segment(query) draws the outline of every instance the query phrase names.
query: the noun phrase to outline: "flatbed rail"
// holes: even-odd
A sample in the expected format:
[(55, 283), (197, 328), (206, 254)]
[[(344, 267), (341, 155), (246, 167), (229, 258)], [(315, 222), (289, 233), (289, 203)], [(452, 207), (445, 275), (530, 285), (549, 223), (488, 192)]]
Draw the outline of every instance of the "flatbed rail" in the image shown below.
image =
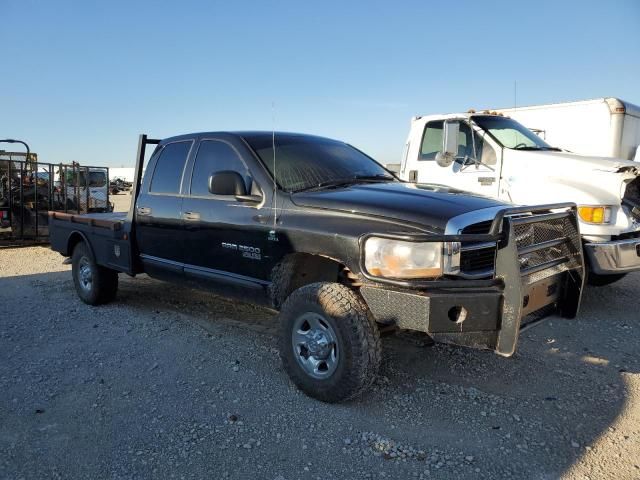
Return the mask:
[(72, 214), (61, 212), (49, 211), (49, 218), (68, 222), (88, 225), (93, 227), (106, 228), (115, 231), (121, 230), (123, 225), (123, 220), (109, 220), (96, 218), (81, 214)]

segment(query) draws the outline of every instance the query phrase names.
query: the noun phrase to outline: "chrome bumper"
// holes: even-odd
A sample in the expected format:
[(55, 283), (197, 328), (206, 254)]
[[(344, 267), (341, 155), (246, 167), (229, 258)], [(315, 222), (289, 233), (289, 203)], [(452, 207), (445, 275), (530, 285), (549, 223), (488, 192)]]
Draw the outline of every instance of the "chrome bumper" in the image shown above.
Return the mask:
[(640, 238), (623, 240), (600, 243), (585, 243), (584, 248), (589, 260), (590, 266), (593, 272), (601, 275), (623, 273), (640, 270)]

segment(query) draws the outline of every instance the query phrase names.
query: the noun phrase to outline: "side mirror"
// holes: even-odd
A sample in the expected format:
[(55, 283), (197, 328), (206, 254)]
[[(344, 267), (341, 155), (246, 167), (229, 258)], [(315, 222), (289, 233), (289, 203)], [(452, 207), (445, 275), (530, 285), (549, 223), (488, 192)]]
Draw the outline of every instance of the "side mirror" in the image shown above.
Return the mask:
[(439, 166), (444, 167), (450, 166), (454, 161), (458, 151), (458, 138), (460, 125), (459, 122), (451, 122), (445, 121), (444, 123), (443, 142), (442, 151), (436, 154), (436, 161)]
[(208, 185), (210, 193), (216, 195), (226, 195), (243, 196), (247, 194), (244, 180), (238, 172), (232, 171), (220, 171), (214, 173), (210, 176)]

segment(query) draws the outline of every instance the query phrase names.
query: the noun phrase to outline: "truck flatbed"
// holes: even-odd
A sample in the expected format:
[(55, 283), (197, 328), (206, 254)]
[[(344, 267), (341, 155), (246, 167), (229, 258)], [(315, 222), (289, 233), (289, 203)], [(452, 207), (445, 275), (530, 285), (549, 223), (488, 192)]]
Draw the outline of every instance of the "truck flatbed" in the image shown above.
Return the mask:
[(117, 271), (132, 275), (138, 273), (131, 252), (130, 223), (127, 219), (127, 212), (75, 214), (60, 212), (49, 212), (49, 225), (54, 227), (50, 229), (50, 241), (51, 247), (66, 256), (70, 256), (78, 243), (85, 242), (88, 246), (94, 259), (104, 265)]
[(95, 213), (81, 214), (58, 212), (51, 211), (53, 212), (49, 212), (49, 218), (61, 221), (66, 221), (72, 223), (84, 224), (101, 228), (106, 228), (112, 230), (123, 230), (123, 226), (125, 225), (127, 213), (123, 212)]

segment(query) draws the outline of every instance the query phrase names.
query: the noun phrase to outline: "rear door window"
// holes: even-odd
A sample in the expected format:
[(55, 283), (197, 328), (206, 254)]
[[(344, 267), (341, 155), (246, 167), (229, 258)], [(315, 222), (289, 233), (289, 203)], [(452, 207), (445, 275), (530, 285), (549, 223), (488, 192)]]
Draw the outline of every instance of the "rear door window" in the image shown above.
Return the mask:
[(187, 157), (192, 143), (191, 141), (185, 141), (170, 143), (164, 147), (157, 161), (151, 182), (150, 189), (150, 193), (165, 194), (179, 194), (182, 176)]

